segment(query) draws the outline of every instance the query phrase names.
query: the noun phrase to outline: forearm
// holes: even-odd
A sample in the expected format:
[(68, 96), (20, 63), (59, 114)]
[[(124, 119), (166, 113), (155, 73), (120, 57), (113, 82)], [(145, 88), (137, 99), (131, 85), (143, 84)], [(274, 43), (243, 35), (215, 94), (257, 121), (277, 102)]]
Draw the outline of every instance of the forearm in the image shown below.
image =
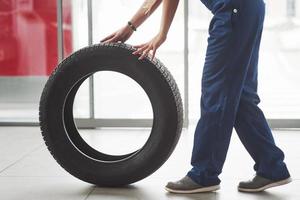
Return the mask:
[(166, 37), (172, 22), (178, 6), (179, 0), (163, 0), (163, 9), (161, 21), (160, 34), (161, 34)]
[(135, 27), (139, 27), (150, 15), (154, 12), (161, 3), (164, 0), (145, 0), (145, 1), (136, 13), (130, 20), (132, 22)]

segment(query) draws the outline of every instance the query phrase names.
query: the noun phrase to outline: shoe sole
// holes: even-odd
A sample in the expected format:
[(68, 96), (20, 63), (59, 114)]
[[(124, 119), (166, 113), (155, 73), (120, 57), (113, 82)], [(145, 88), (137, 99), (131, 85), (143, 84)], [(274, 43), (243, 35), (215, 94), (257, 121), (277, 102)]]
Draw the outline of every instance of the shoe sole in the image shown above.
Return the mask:
[(189, 190), (177, 190), (166, 187), (164, 188), (169, 192), (183, 194), (199, 193), (204, 192), (212, 192), (217, 190), (221, 188), (220, 187), (219, 185), (215, 185), (213, 186), (203, 187), (201, 188)]
[(288, 178), (286, 179), (272, 183), (266, 185), (262, 187), (253, 189), (245, 188), (238, 187), (238, 190), (244, 192), (260, 192), (264, 190), (269, 188), (278, 186), (287, 184), (291, 182), (293, 180), (290, 178)]

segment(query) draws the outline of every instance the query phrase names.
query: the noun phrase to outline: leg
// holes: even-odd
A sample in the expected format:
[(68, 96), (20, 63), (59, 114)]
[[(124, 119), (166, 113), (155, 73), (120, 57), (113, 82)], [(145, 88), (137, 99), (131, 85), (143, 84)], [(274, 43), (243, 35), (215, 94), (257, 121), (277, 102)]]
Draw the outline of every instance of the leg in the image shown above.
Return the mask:
[[(259, 36), (264, 14), (264, 3), (260, 0), (226, 0), (224, 1), (218, 1), (213, 7), (214, 16), (210, 24), (208, 44), (202, 78), (201, 111), (201, 117), (198, 122), (195, 132), (193, 149), (191, 163), (193, 168), (186, 174), (196, 182), (202, 185), (215, 185), (220, 183), (218, 176), (222, 171), (228, 148), (244, 84), (252, 55), (255, 51), (255, 41)], [(238, 12), (232, 12), (236, 7)]]
[(256, 105), (261, 101), (257, 93), (257, 68), (261, 35), (262, 29), (256, 41), (255, 47), (247, 74), (240, 101), (235, 122), (234, 127), (241, 141), (255, 162), (254, 169), (258, 175), (274, 180), (281, 180), (290, 176), (287, 167), (283, 161), (284, 157), (284, 153), (276, 146), (270, 129), (267, 123), (267, 121), (261, 109)]

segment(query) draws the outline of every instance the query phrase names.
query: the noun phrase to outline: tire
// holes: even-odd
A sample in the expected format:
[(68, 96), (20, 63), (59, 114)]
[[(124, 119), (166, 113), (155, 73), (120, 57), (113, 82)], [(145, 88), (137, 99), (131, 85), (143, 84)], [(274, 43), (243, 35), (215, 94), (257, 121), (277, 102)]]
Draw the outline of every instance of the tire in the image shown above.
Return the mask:
[[(143, 60), (138, 60), (136, 55), (131, 54), (135, 50), (131, 45), (123, 43), (107, 43), (105, 44), (99, 44), (84, 48), (74, 53), (62, 61), (55, 69), (50, 76), (46, 83), (40, 98), (39, 113), (39, 122), (42, 135), (49, 151), (59, 164), (67, 171), (74, 176), (86, 182), (100, 186), (106, 186), (110, 187), (127, 185), (140, 180), (150, 175), (158, 169), (169, 157), (173, 151), (179, 139), (182, 130), (183, 116), (182, 100), (176, 82), (166, 67), (155, 57), (152, 62), (148, 54)], [(153, 111), (153, 122), (151, 132), (147, 141), (141, 149), (126, 155), (110, 155), (99, 152), (88, 145), (81, 137), (75, 125), (72, 111), (74, 99), (77, 91), (84, 80), (94, 73), (104, 70), (108, 70), (118, 72), (128, 76), (137, 82), (144, 90), (150, 100)]]

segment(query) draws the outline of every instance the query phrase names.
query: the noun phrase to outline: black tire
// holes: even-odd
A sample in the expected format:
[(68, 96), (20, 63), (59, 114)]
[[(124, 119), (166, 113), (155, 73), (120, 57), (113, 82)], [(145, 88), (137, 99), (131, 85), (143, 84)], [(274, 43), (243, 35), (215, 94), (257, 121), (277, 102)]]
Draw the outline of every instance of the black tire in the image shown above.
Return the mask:
[[(54, 70), (46, 83), (40, 99), (39, 114), (40, 127), (45, 142), (52, 155), (61, 166), (72, 175), (84, 181), (100, 186), (120, 186), (130, 184), (140, 180), (148, 176), (158, 169), (169, 157), (173, 151), (179, 139), (182, 129), (183, 115), (182, 100), (176, 82), (166, 67), (156, 58), (152, 61), (148, 55), (145, 59), (137, 60), (138, 56), (131, 53), (135, 50), (131, 45), (123, 43), (106, 43), (84, 48), (74, 53), (62, 61)], [(119, 72), (128, 76), (135, 80), (145, 91), (151, 103), (153, 111), (153, 123), (150, 135), (146, 143), (141, 149), (126, 155), (115, 156), (102, 153), (89, 146), (81, 137), (75, 125), (72, 111), (74, 99), (77, 91), (84, 80), (94, 73), (103, 70), (107, 70)]]

